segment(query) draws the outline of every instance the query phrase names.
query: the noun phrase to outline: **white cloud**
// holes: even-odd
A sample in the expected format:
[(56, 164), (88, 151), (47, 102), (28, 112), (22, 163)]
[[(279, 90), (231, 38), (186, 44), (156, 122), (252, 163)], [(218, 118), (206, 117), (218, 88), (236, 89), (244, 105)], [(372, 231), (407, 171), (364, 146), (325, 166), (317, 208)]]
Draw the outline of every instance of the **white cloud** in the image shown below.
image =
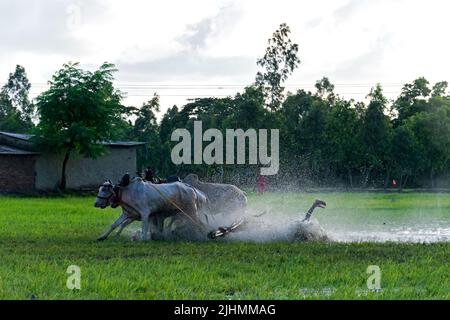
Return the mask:
[[(4, 80), (17, 63), (26, 67), (32, 83), (44, 83), (66, 61), (80, 61), (85, 67), (95, 67), (106, 61), (115, 62), (121, 71), (117, 76), (120, 83), (186, 84), (247, 84), (253, 81), (256, 70), (256, 59), (263, 54), (268, 38), (281, 22), (286, 22), (291, 28), (293, 40), (300, 45), (301, 66), (289, 80), (289, 84), (307, 84), (310, 88), (321, 76), (329, 76), (334, 83), (367, 83), (367, 87), (337, 88), (350, 96), (362, 98), (372, 83), (404, 83), (422, 75), (433, 81), (448, 80), (450, 45), (447, 40), (450, 21), (447, 16), (450, 8), (448, 0), (323, 0), (314, 1), (208, 0), (183, 1), (179, 0), (155, 1), (133, 0), (123, 1), (101, 0), (41, 0), (37, 3), (24, 0), (0, 2), (0, 82)], [(184, 103), (184, 94), (232, 94), (233, 90), (167, 90), (161, 90), (163, 110), (175, 103)], [(153, 94), (154, 89), (142, 90), (130, 90), (127, 103), (139, 105)], [(387, 91), (398, 92), (400, 87), (391, 86)]]

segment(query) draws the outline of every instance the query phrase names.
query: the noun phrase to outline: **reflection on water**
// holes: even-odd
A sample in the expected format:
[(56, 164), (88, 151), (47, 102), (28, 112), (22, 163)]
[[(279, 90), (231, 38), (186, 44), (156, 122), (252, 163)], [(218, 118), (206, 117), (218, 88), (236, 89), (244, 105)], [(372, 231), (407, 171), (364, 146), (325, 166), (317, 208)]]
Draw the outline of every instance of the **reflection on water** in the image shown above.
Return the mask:
[(335, 232), (329, 232), (330, 237), (335, 241), (344, 242), (401, 242), (422, 243), (445, 242), (450, 242), (450, 228), (420, 229), (407, 228), (405, 229), (398, 229), (386, 231), (357, 231)]
[(388, 226), (384, 225), (373, 225), (369, 224), (365, 225), (352, 225), (350, 227), (342, 227), (334, 228), (328, 224), (327, 228), (328, 234), (333, 240), (341, 242), (401, 242), (422, 243), (445, 242), (450, 242), (450, 228), (449, 221), (448, 221), (437, 224), (417, 224), (413, 225), (406, 223), (403, 225)]
[(346, 193), (333, 192), (329, 193), (302, 193), (270, 194), (252, 199), (251, 206), (255, 212), (267, 212), (265, 219), (276, 229), (280, 225), (285, 225), (290, 223), (285, 217), (301, 219), (314, 200), (319, 198), (327, 203), (327, 207), (323, 209), (316, 209), (313, 216), (317, 219), (320, 225), (333, 240), (343, 242), (410, 242), (419, 243), (442, 242), (450, 243), (450, 194), (436, 193), (365, 193), (352, 192)]

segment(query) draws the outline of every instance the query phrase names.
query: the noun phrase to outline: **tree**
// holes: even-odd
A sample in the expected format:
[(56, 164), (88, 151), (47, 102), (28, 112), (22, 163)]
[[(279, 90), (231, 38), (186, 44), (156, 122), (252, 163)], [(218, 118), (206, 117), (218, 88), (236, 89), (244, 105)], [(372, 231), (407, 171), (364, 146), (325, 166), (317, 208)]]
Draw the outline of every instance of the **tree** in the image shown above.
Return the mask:
[(392, 157), (395, 161), (394, 169), (395, 173), (399, 178), (399, 191), (402, 191), (408, 182), (408, 178), (415, 174), (421, 165), (421, 151), (417, 140), (409, 125), (404, 125), (399, 127), (394, 130), (392, 142)]
[(264, 95), (261, 89), (253, 86), (245, 87), (244, 93), (238, 93), (233, 100), (232, 110), (227, 117), (225, 127), (230, 128), (239, 128), (244, 130), (251, 129), (268, 128), (264, 125), (268, 117), (266, 114), (266, 110), (264, 107)]
[(379, 84), (374, 88), (372, 89), (369, 95), (370, 102), (362, 117), (361, 138), (361, 142), (364, 147), (363, 170), (364, 176), (363, 186), (365, 187), (369, 180), (369, 176), (373, 170), (384, 171), (386, 175), (385, 182), (388, 181), (390, 172), (389, 168), (390, 158), (390, 146), (392, 135), (392, 130), (389, 117), (385, 114), (387, 102), (387, 100), (383, 94), (382, 88)]
[(281, 158), (285, 163), (282, 167), (283, 174), (285, 174), (291, 177), (299, 176), (299, 163), (301, 163), (306, 152), (301, 137), (302, 137), (301, 126), (303, 119), (310, 109), (314, 99), (311, 93), (303, 90), (299, 90), (294, 94), (288, 94), (279, 111), (281, 117), (280, 134), (280, 148)]
[(97, 70), (93, 72), (82, 70), (77, 63), (64, 64), (62, 69), (56, 72), (49, 83), (50, 88), (37, 97), (37, 108), (40, 121), (35, 131), (35, 143), (46, 150), (63, 152), (64, 156), (59, 187), (64, 190), (66, 186), (66, 167), (71, 154), (77, 152), (86, 157), (95, 158), (103, 154), (105, 149), (101, 142), (108, 140), (115, 139), (121, 131), (125, 109), (121, 104), (122, 93), (113, 87), (113, 74), (116, 70), (113, 64), (105, 63)]
[(327, 77), (323, 77), (322, 79), (316, 82), (315, 86), (317, 90), (317, 95), (322, 98), (326, 99), (332, 103), (335, 99), (335, 96), (334, 91), (335, 87), (330, 81)]
[(393, 106), (393, 111), (399, 114), (395, 122), (394, 120), (394, 126), (396, 127), (404, 123), (406, 119), (410, 117), (419, 112), (425, 111), (426, 107), (426, 98), (430, 95), (431, 91), (429, 87), (429, 83), (426, 79), (422, 77), (415, 80), (411, 83), (404, 85), (402, 89), (402, 93), (394, 103)]
[(282, 85), (299, 65), (301, 60), (297, 57), (298, 51), (298, 44), (293, 43), (291, 39), (289, 39), (290, 29), (284, 22), (273, 34), (272, 38), (268, 39), (268, 46), (265, 54), (263, 58), (257, 60), (257, 65), (265, 70), (262, 72), (258, 72), (256, 76), (256, 84), (264, 89), (268, 103), (269, 108), (276, 111), (280, 106), (282, 102), (284, 89)]
[(161, 141), (159, 135), (159, 127), (157, 122), (156, 113), (160, 111), (159, 95), (154, 94), (153, 98), (149, 101), (143, 104), (143, 105), (137, 112), (137, 118), (135, 122), (133, 131), (134, 133), (133, 138), (138, 140), (147, 142), (146, 146), (142, 149), (138, 150), (138, 168), (141, 169), (145, 166), (158, 167), (165, 159), (161, 158), (161, 154), (159, 151), (161, 145)]
[(316, 179), (317, 182), (322, 180), (320, 176), (323, 173), (328, 176), (330, 168), (327, 164), (327, 158), (325, 154), (326, 146), (328, 142), (326, 138), (325, 130), (329, 112), (330, 111), (329, 106), (326, 101), (313, 96), (311, 105), (300, 121), (298, 140), (303, 154), (308, 156), (308, 161), (310, 168), (310, 172)]
[(431, 187), (435, 187), (435, 174), (443, 171), (447, 166), (450, 160), (450, 99), (440, 97), (430, 98), (430, 110), (418, 113), (408, 119), (407, 124), (412, 130), (420, 145), (421, 162), (424, 163), (423, 171), (428, 171), (430, 183)]
[(231, 115), (233, 114), (234, 103), (232, 97), (227, 97), (225, 98), (202, 98), (196, 99), (190, 102), (183, 107), (182, 114), (188, 114), (191, 119), (202, 121), (204, 129), (215, 128), (222, 128), (225, 120)]
[(432, 93), (432, 97), (443, 97), (446, 93), (448, 86), (448, 82), (446, 81), (440, 81), (442, 82), (437, 82), (433, 87)]
[(190, 116), (189, 112), (185, 111), (184, 108), (181, 111), (176, 105), (171, 108), (169, 108), (163, 116), (160, 123), (159, 128), (159, 133), (161, 144), (160, 151), (160, 155), (162, 159), (166, 159), (161, 164), (160, 168), (158, 168), (160, 174), (165, 174), (167, 175), (176, 173), (180, 174), (179, 170), (181, 166), (175, 166), (172, 162), (167, 160), (171, 158), (171, 149), (173, 145), (171, 138), (172, 132), (177, 129), (182, 128), (186, 128)]
[(32, 120), (34, 116), (35, 107), (29, 98), (29, 92), (31, 88), (31, 85), (27, 77), (25, 70), (22, 66), (17, 65), (14, 73), (10, 73), (7, 83), (0, 89), (0, 130), (18, 132), (22, 133), (29, 132), (33, 126)]
[(361, 147), (361, 142), (359, 141), (358, 132), (360, 121), (357, 110), (353, 107), (352, 102), (340, 98), (336, 100), (334, 108), (331, 111), (326, 126), (326, 135), (328, 143), (328, 152), (326, 152), (331, 162), (336, 164), (339, 170), (343, 170), (347, 175), (350, 187), (354, 187), (353, 173), (360, 163)]
[(330, 108), (328, 102), (320, 97), (304, 90), (300, 90), (293, 94), (289, 93), (280, 110), (280, 150), (284, 164), (284, 169), (282, 173), (304, 184), (307, 178), (312, 178), (316, 181), (320, 180), (318, 175), (329, 169), (326, 165), (325, 154), (325, 146), (327, 143), (325, 133), (326, 124)]

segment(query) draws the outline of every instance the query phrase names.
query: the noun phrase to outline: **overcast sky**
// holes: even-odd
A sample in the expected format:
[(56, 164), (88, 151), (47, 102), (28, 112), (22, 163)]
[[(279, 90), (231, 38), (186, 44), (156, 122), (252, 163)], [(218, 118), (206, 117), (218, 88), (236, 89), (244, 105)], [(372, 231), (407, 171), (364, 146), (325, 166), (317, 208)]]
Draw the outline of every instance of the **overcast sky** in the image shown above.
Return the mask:
[(24, 66), (33, 85), (32, 93), (39, 93), (55, 71), (68, 61), (77, 61), (87, 68), (97, 68), (103, 61), (114, 62), (120, 71), (116, 76), (118, 86), (128, 93), (127, 104), (140, 105), (151, 97), (154, 91), (160, 93), (163, 111), (174, 104), (183, 104), (188, 97), (233, 94), (254, 80), (257, 58), (263, 55), (269, 36), (284, 21), (290, 26), (292, 39), (300, 46), (299, 54), (302, 63), (289, 80), (289, 89), (293, 91), (300, 87), (312, 90), (315, 81), (326, 75), (337, 85), (337, 91), (347, 97), (363, 99), (371, 86), (378, 82), (384, 84), (388, 96), (396, 96), (402, 84), (423, 75), (432, 82), (450, 79), (450, 43), (449, 39), (450, 21), (450, 0), (276, 0), (268, 1), (254, 0), (166, 0), (162, 1), (136, 0), (41, 0), (37, 1), (23, 0), (8, 1), (2, 0), (0, 4), (0, 82), (4, 82), (17, 63)]

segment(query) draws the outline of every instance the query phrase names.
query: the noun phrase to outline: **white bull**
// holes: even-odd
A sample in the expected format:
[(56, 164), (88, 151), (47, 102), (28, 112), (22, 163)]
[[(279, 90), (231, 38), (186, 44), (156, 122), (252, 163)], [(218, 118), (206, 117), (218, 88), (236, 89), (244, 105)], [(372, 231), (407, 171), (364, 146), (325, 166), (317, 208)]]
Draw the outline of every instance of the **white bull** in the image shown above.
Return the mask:
[(149, 240), (150, 222), (154, 224), (159, 232), (162, 232), (164, 217), (182, 215), (189, 220), (197, 230), (206, 233), (205, 228), (199, 217), (199, 212), (207, 204), (207, 198), (203, 193), (183, 183), (178, 182), (167, 184), (163, 184), (157, 185), (145, 182), (140, 178), (135, 178), (125, 186), (115, 187), (109, 180), (100, 187), (94, 207), (103, 209), (114, 204), (118, 204), (122, 209), (122, 214), (112, 225), (108, 231), (98, 238), (98, 240), (105, 240), (116, 228), (120, 226), (119, 234), (128, 225), (132, 222), (142, 220), (142, 239)]
[(196, 174), (190, 174), (183, 179), (183, 182), (188, 184), (204, 193), (207, 197), (209, 201), (208, 205), (209, 213), (213, 215), (220, 213), (224, 213), (228, 214), (240, 211), (243, 213), (247, 205), (247, 197), (246, 193), (237, 187), (231, 184), (213, 183), (202, 182)]

